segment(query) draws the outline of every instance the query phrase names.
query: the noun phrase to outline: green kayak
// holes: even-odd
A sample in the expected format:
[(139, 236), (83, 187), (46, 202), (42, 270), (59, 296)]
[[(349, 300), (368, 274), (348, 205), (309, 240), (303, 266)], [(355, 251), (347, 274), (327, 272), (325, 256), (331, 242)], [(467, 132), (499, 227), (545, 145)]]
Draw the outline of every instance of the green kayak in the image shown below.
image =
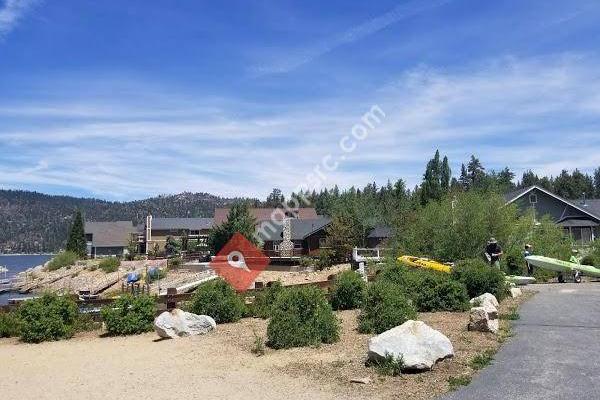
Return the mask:
[(525, 258), (527, 262), (536, 267), (561, 273), (572, 273), (574, 274), (578, 272), (584, 275), (594, 277), (600, 277), (600, 269), (592, 266), (578, 264), (542, 256), (529, 256)]

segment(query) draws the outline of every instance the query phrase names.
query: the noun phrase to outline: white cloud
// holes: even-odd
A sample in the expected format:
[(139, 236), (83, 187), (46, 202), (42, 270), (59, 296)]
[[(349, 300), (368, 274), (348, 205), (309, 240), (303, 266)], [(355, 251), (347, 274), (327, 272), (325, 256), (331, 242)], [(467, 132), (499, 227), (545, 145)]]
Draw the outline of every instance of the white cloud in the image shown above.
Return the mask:
[[(0, 102), (0, 115), (6, 115), (0, 129), (0, 186), (31, 186), (48, 185), (67, 186), (103, 197), (122, 199), (139, 198), (154, 194), (187, 191), (201, 191), (224, 195), (265, 196), (273, 186), (288, 192), (294, 189), (326, 154), (340, 155), (338, 142), (373, 104), (377, 104), (387, 113), (382, 123), (335, 172), (327, 174), (327, 185), (360, 186), (374, 180), (383, 185), (388, 179), (407, 178), (410, 186), (418, 183), (426, 162), (437, 148), (449, 156), (455, 170), (472, 154), (477, 154), (488, 169), (500, 169), (508, 165), (519, 173), (530, 168), (541, 174), (557, 174), (563, 168), (591, 169), (600, 165), (600, 156), (595, 155), (600, 144), (600, 108), (596, 107), (600, 90), (598, 62), (595, 58), (567, 55), (525, 60), (507, 58), (452, 71), (421, 67), (405, 73), (390, 85), (356, 99), (344, 98), (326, 99), (275, 111), (267, 104), (263, 107), (230, 101), (216, 104), (211, 99), (193, 98), (193, 107), (171, 99), (153, 104), (156, 114), (134, 99), (126, 105), (120, 98), (100, 104), (78, 98), (79, 110), (86, 110), (84, 114), (70, 119), (69, 100), (44, 104), (10, 104)], [(140, 92), (140, 99), (153, 95)], [(190, 99), (190, 94), (181, 94), (181, 98)]]
[(3, 5), (0, 9), (0, 39), (4, 38), (7, 35), (16, 27), (24, 15), (36, 2), (36, 0), (5, 0)]

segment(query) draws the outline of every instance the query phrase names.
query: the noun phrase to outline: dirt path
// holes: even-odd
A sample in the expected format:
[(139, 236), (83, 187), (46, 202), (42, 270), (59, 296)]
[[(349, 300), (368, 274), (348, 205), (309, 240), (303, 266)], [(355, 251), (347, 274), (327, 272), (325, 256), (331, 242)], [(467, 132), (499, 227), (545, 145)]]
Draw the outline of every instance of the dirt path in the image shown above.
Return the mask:
[(13, 341), (0, 341), (0, 358), (4, 366), (2, 376), (2, 398), (19, 400), (58, 399), (128, 399), (132, 398), (149, 399), (197, 398), (214, 399), (337, 399), (335, 391), (323, 388), (305, 378), (293, 378), (287, 375), (269, 373), (260, 359), (250, 353), (245, 354), (238, 351), (233, 359), (223, 356), (232, 351), (231, 345), (224, 348), (215, 335), (177, 340), (156, 341), (153, 333), (124, 338), (76, 338), (72, 340), (34, 345), (17, 344)]

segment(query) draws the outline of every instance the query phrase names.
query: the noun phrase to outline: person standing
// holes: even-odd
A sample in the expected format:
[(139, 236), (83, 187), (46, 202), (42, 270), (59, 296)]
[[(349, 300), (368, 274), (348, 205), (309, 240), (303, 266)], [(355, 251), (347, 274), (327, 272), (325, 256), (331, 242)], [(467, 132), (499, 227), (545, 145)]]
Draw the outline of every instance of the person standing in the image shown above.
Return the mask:
[(495, 238), (491, 238), (488, 242), (485, 251), (485, 255), (490, 264), (490, 266), (495, 268), (500, 269), (500, 259), (503, 254), (503, 251), (497, 240)]
[(526, 243), (525, 248), (525, 249), (523, 253), (523, 256), (526, 261), (527, 271), (528, 276), (532, 276), (534, 272), (533, 266), (526, 260), (526, 257), (533, 255), (533, 249), (531, 245)]

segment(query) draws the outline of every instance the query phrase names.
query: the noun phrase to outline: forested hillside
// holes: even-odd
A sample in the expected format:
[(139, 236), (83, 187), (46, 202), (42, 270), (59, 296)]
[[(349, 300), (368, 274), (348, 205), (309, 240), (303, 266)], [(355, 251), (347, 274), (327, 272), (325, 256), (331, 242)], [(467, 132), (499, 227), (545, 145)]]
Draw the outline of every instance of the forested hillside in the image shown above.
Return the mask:
[(229, 205), (234, 200), (203, 193), (186, 193), (156, 197), (143, 200), (127, 202), (112, 202), (87, 198), (78, 198), (66, 196), (54, 196), (25, 191), (0, 190), (0, 252), (15, 253), (51, 252), (63, 247), (67, 237), (67, 232), (75, 209), (82, 209), (86, 220), (97, 221), (130, 220), (141, 224), (148, 213), (159, 217), (212, 217), (215, 208)]

